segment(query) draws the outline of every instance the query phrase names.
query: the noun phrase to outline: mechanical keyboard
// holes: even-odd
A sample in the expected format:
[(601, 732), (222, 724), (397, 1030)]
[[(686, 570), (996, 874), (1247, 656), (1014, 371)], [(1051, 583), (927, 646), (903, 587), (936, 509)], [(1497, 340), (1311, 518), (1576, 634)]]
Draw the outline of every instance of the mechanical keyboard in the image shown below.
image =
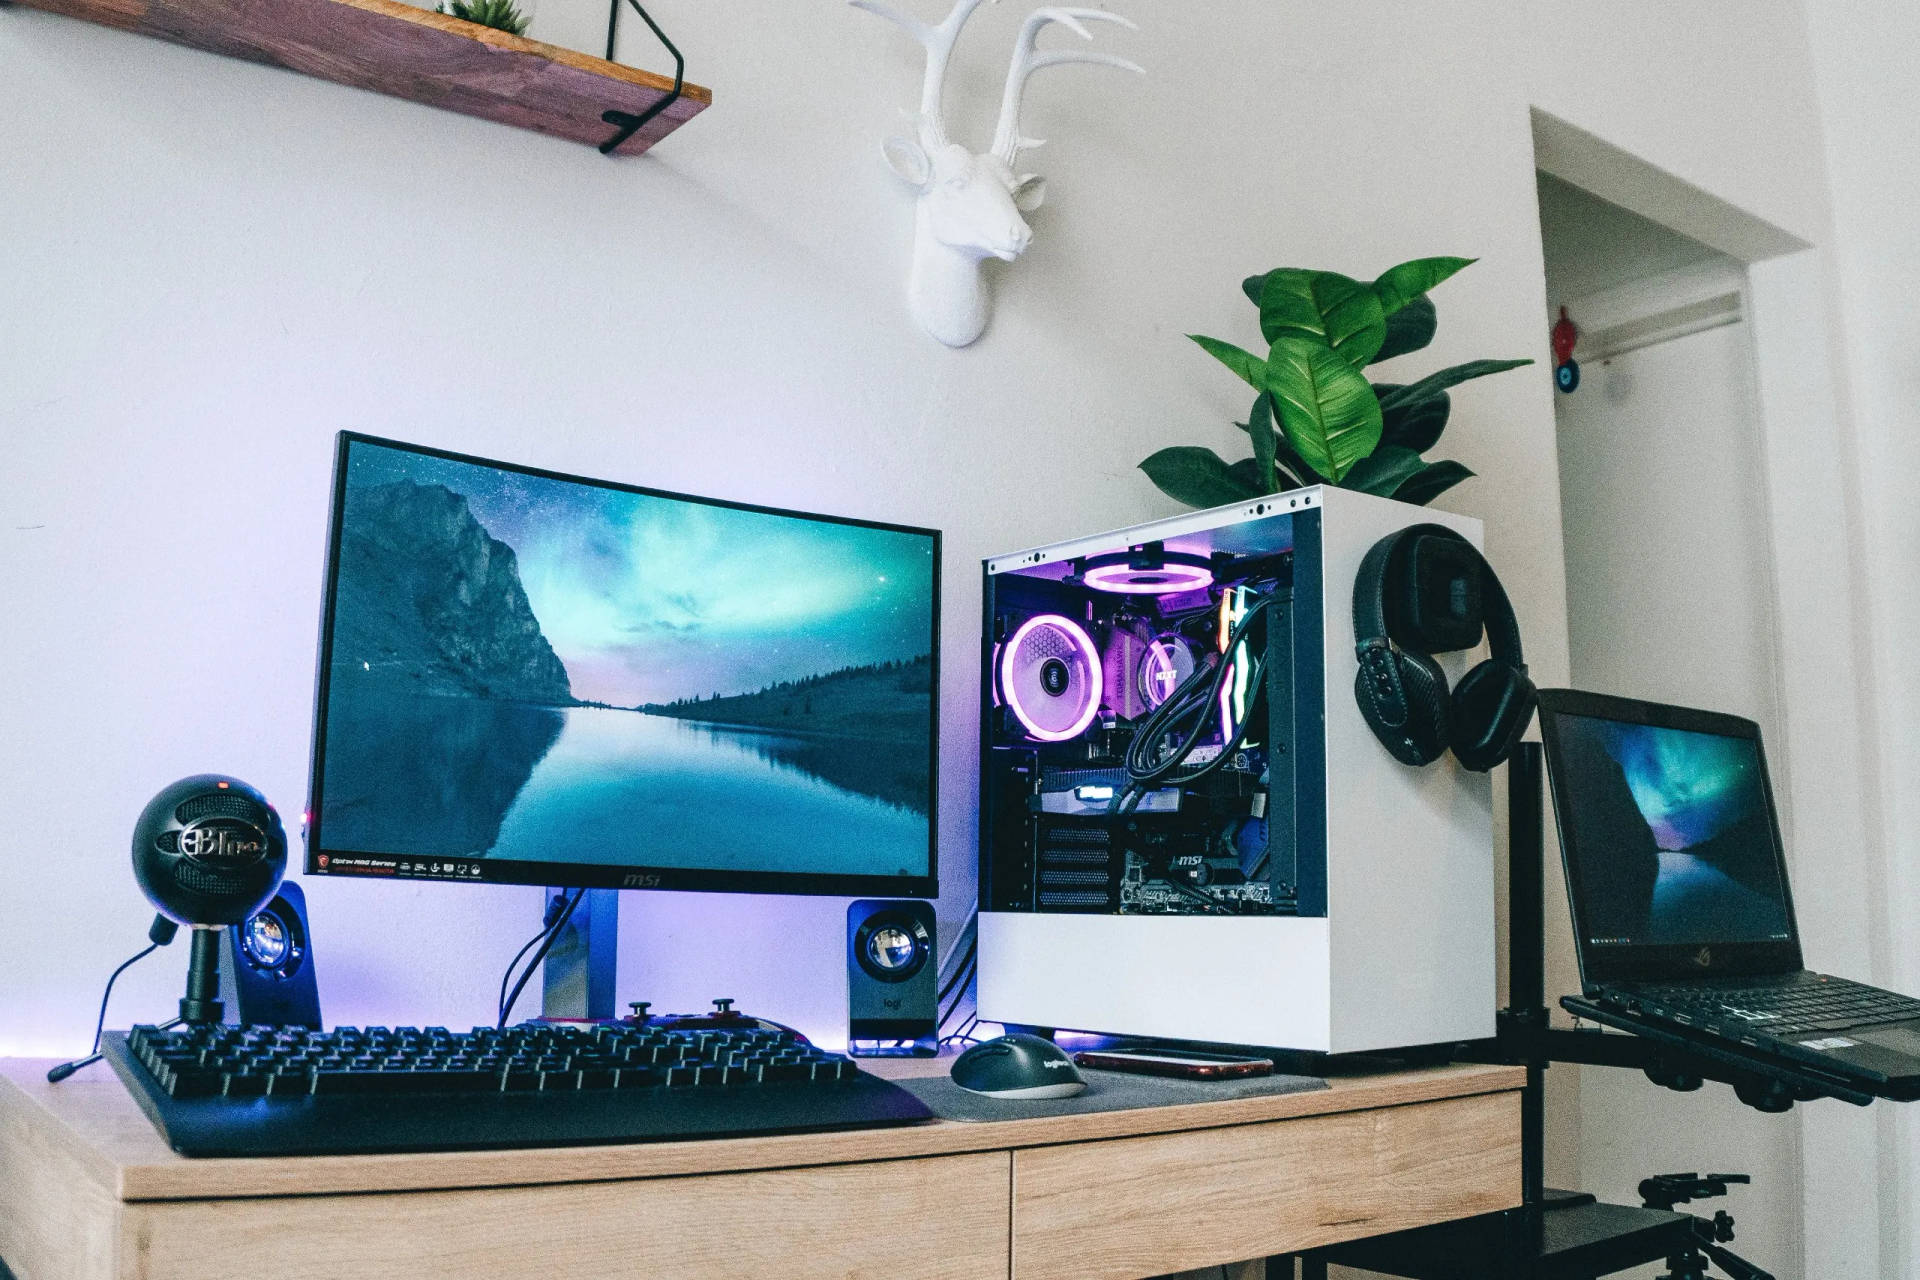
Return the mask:
[(791, 1029), (735, 1013), (601, 1023), (536, 1023), (501, 1029), (341, 1027), (332, 1030), (206, 1025), (168, 1029), (145, 1026), (103, 1037), (103, 1053), (175, 1151), (192, 1156), (328, 1154), (615, 1143), (886, 1126), (928, 1119), (932, 1113), (909, 1092), (859, 1070), (849, 1058), (820, 1050)]

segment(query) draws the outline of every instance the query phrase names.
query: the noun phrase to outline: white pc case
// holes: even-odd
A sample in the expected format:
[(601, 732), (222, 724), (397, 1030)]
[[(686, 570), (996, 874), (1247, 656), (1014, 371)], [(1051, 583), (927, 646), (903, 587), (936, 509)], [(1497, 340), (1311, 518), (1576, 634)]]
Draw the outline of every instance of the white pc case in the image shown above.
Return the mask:
[[(1471, 519), (1333, 488), (1309, 488), (986, 560), (978, 1009), (983, 1021), (1342, 1054), (1486, 1038), (1495, 1032), (1495, 902), (1489, 777), (1463, 770), (1450, 756), (1423, 769), (1400, 764), (1376, 741), (1356, 707), (1352, 593), (1359, 562), (1375, 541), (1410, 524), (1438, 523), (1481, 545), (1482, 527)], [(1278, 858), (1284, 825), (1291, 825), (1293, 869), (1263, 914), (1126, 913), (1119, 907), (1047, 908), (1027, 825), (1046, 803), (1020, 763), (1041, 755), (1012, 722), (1000, 690), (1001, 651), (1023, 614), (1044, 607), (1071, 613), (1089, 559), (1103, 564), (1143, 548), (1163, 549), (1189, 561), (1291, 554), (1290, 673), (1268, 674), (1274, 704), (1292, 700), (1291, 720), (1274, 720), (1268, 831)], [(1451, 681), (1462, 675), (1470, 659), (1458, 654), (1441, 659)], [(1088, 620), (1103, 605), (1084, 601)]]

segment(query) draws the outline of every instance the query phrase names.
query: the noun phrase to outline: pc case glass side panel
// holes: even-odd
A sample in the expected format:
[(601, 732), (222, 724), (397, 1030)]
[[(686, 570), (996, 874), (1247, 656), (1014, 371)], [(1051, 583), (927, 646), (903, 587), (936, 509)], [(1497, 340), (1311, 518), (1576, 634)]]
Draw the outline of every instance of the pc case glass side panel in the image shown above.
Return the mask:
[[(1008, 557), (988, 561), (983, 585), (980, 900), (986, 911), (1066, 913), (1325, 914), (1325, 815), (1317, 502), (1275, 513), (1271, 499), (1249, 507), (1244, 518), (1182, 533), (1178, 543), (1134, 545), (1132, 536), (1153, 526), (1065, 543), (1093, 558), (1163, 549), (1212, 559), (1219, 582), (1206, 590), (1127, 594), (1091, 589), (1078, 569), (1086, 558)], [(1158, 704), (1144, 676), (1159, 644), (1191, 645), (1203, 664), (1219, 653), (1221, 591), (1248, 591), (1243, 606), (1269, 595), (1268, 678), (1244, 699), (1266, 694), (1268, 708), (1224, 767), (1193, 787), (1159, 786), (1146, 793), (1131, 819), (1107, 815), (1107, 802), (1128, 784), (1121, 758), (1134, 727)], [(1093, 637), (1101, 653), (1100, 711), (1088, 728), (1064, 741), (1049, 740), (1050, 724), (1024, 724), (1008, 682), (1033, 674), (1009, 659), (1006, 644), (1034, 634), (1033, 618), (1057, 617), (1063, 637), (1080, 630)], [(1223, 709), (1194, 762), (1219, 754), (1239, 721)], [(1293, 578), (1311, 560), (1304, 590)]]

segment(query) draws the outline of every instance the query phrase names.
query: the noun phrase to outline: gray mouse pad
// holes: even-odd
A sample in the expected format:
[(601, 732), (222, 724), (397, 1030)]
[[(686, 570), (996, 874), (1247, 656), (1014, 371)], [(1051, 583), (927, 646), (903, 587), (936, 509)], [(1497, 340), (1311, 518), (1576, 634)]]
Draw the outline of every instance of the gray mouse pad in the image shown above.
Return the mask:
[(958, 1121), (1001, 1121), (1010, 1119), (1057, 1116), (1248, 1098), (1324, 1089), (1328, 1083), (1322, 1078), (1280, 1074), (1215, 1081), (1193, 1080), (1081, 1068), (1088, 1087), (1084, 1093), (1068, 1098), (1023, 1101), (997, 1098), (964, 1090), (945, 1075), (902, 1079), (895, 1081), (923, 1101), (939, 1118)]

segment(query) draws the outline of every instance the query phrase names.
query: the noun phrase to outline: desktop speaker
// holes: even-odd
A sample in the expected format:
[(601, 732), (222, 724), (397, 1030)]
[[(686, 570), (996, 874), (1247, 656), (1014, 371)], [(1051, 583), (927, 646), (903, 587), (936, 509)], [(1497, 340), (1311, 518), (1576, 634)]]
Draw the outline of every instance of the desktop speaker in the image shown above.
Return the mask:
[(849, 1017), (849, 1052), (864, 1055), (932, 1052), (937, 1039), (938, 971), (934, 962), (935, 914), (932, 903), (918, 900), (858, 900), (849, 905), (847, 916)]
[(220, 986), (225, 1008), (239, 1024), (321, 1029), (321, 1022), (314, 957), (303, 892), (297, 884), (288, 882), (250, 918), (223, 931), (220, 948)]

